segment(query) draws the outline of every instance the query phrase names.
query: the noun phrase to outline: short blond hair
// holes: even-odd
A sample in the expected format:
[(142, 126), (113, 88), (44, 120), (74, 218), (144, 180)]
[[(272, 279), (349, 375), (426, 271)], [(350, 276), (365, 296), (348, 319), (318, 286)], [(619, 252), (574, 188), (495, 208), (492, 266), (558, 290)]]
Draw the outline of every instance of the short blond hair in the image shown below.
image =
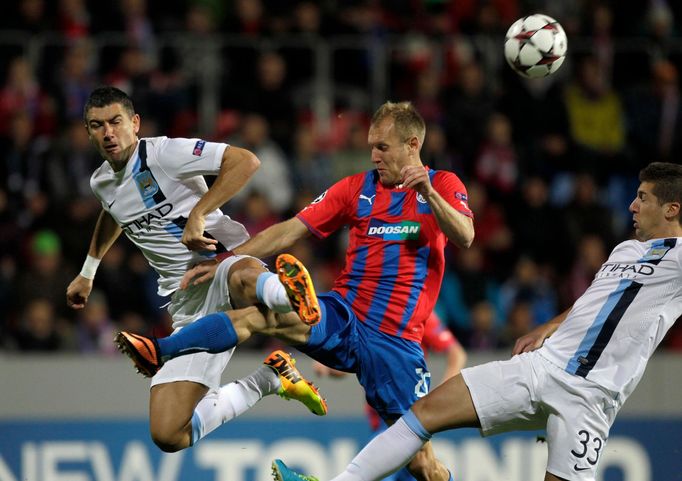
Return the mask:
[(374, 114), (371, 120), (371, 125), (377, 125), (387, 118), (391, 118), (394, 122), (396, 133), (405, 141), (414, 136), (420, 141), (420, 148), (424, 142), (426, 129), (424, 120), (414, 107), (411, 102), (406, 101), (396, 103), (388, 101), (379, 107)]

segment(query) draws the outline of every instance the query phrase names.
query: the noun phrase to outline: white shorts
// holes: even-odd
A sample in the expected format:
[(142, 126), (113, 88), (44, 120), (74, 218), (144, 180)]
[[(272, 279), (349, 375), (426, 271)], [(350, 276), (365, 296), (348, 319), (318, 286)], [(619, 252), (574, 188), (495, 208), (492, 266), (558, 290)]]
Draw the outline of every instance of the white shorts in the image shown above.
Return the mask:
[(546, 429), (548, 452), (547, 472), (569, 480), (593, 481), (599, 461), (612, 424), (620, 407), (615, 394), (581, 377), (567, 373), (541, 356), (539, 352), (534, 351), (515, 356), (506, 361), (498, 361), (464, 369), (462, 375), (472, 397), (475, 408), (481, 424), (481, 433), (485, 436), (512, 431)]
[[(185, 290), (178, 290), (173, 294), (168, 310), (173, 321), (174, 333), (193, 321), (208, 314), (232, 309), (230, 302), (228, 287), (228, 271), (234, 263), (248, 256), (239, 256), (235, 255), (226, 259), (219, 264), (216, 270), (215, 276), (211, 282), (189, 287)], [(233, 353), (234, 348), (225, 352), (216, 354), (198, 353), (177, 357), (167, 362), (163, 366), (152, 379), (151, 386), (178, 381), (190, 381), (200, 383), (211, 389), (216, 389), (220, 386), (222, 374)]]

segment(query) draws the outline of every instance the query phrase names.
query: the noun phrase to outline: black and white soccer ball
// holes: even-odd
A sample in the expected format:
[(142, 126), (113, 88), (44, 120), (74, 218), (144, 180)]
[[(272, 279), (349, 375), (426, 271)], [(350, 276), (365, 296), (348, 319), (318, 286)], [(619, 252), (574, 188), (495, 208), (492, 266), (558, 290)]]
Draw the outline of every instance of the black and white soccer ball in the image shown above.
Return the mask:
[(567, 49), (567, 37), (563, 28), (555, 19), (543, 14), (534, 14), (517, 19), (506, 32), (504, 49), (505, 57), (511, 68), (521, 75), (528, 78), (537, 78), (549, 75), (557, 71), (564, 62)]

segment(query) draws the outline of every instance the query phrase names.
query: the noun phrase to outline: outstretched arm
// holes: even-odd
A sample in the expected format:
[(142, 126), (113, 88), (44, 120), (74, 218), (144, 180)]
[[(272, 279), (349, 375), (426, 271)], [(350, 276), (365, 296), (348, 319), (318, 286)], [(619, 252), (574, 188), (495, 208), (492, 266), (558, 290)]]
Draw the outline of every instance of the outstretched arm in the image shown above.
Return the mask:
[(224, 204), (235, 195), (244, 187), (260, 166), (260, 161), (253, 153), (245, 149), (229, 146), (224, 152), (219, 173), (211, 187), (196, 204), (190, 213), (183, 232), (182, 242), (191, 250), (202, 250), (215, 251), (217, 241), (204, 236), (205, 216)]
[(271, 226), (256, 235), (233, 250), (234, 254), (249, 255), (259, 258), (265, 258), (288, 249), (300, 239), (309, 236), (310, 232), (304, 223), (296, 217), (290, 219)]
[(67, 305), (74, 309), (80, 309), (84, 308), (86, 304), (93, 285), (94, 273), (100, 260), (123, 231), (110, 214), (104, 210), (102, 210), (95, 227), (91, 240), (88, 252), (88, 258), (81, 273), (71, 282), (67, 289)]
[(559, 326), (566, 318), (571, 309), (569, 308), (546, 323), (537, 327), (527, 334), (519, 338), (516, 342), (511, 355), (514, 355), (535, 350), (541, 347), (546, 339), (552, 335), (557, 330)]

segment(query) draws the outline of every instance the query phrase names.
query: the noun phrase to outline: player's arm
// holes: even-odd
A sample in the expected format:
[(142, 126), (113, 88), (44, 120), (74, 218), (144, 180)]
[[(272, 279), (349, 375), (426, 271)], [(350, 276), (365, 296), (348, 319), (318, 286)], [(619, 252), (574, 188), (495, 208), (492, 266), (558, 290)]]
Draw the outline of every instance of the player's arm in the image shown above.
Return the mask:
[(535, 350), (541, 347), (546, 339), (552, 335), (566, 318), (571, 309), (569, 308), (553, 318), (546, 323), (537, 327), (527, 334), (519, 338), (516, 342), (511, 355), (514, 355)]
[(452, 377), (456, 376), (465, 366), (467, 359), (467, 354), (465, 350), (459, 342), (455, 342), (447, 349), (446, 356), (446, 367), (441, 384)]
[(244, 187), (260, 166), (260, 161), (251, 151), (229, 145), (224, 151), (219, 172), (211, 187), (196, 204), (188, 216), (188, 220), (183, 231), (182, 243), (186, 245), (190, 250), (202, 250), (215, 251), (217, 240), (204, 237), (205, 216), (220, 207), (228, 201)]
[(233, 250), (234, 254), (249, 255), (259, 258), (265, 258), (281, 252), (292, 246), (300, 239), (309, 236), (311, 233), (305, 224), (298, 217), (294, 217), (290, 219), (273, 225), (262, 231), (250, 239)]
[(427, 171), (422, 165), (417, 166), (407, 166), (402, 169), (403, 179), (403, 185), (413, 189), (420, 193), (429, 204), (439, 226), (448, 239), (457, 246), (463, 248), (467, 248), (472, 244), (474, 237), (474, 228), (473, 219), (458, 211), (440, 195), (432, 185)]
[(95, 272), (102, 258), (120, 235), (122, 230), (110, 214), (104, 210), (102, 210), (96, 224), (91, 240), (86, 260), (81, 271), (67, 288), (67, 305), (72, 308), (77, 309), (82, 309), (85, 305), (92, 289)]
[[(288, 249), (299, 239), (310, 234), (309, 230), (298, 218), (294, 217), (286, 221), (275, 224), (262, 231), (244, 243), (231, 250), (235, 255), (249, 255), (259, 258), (265, 258)], [(197, 285), (213, 279), (220, 260), (210, 260), (199, 263), (184, 273), (180, 283), (180, 288), (185, 289), (191, 285)]]

